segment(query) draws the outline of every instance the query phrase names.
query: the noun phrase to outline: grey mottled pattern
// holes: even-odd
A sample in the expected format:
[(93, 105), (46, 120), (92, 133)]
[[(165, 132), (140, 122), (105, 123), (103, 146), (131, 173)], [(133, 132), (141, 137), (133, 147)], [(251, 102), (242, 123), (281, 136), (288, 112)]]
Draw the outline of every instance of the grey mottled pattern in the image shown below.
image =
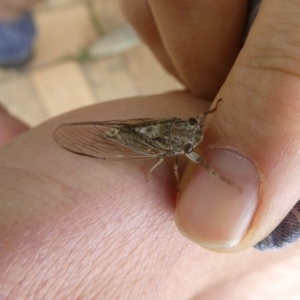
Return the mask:
[(253, 247), (261, 251), (268, 250), (275, 250), (283, 247), (298, 240), (300, 236), (300, 200), (294, 207), (279, 225), (275, 228), (273, 232), (263, 240)]

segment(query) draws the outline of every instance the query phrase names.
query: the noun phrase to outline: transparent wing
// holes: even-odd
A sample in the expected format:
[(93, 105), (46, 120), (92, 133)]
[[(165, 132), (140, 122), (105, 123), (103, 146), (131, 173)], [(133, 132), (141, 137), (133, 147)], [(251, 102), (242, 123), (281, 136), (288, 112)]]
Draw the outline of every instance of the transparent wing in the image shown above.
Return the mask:
[[(131, 130), (131, 125), (149, 125), (169, 119), (131, 119), (133, 120), (121, 121), (118, 120), (102, 122), (92, 122), (70, 123), (61, 124), (54, 133), (54, 137), (57, 143), (64, 148), (72, 152), (79, 154), (106, 160), (127, 160), (148, 159), (167, 156), (159, 149), (154, 148), (147, 144), (147, 142), (142, 140), (140, 136), (137, 136), (135, 132)], [(108, 133), (115, 129), (122, 131), (126, 131), (127, 136), (129, 132), (131, 142), (135, 146), (133, 147), (122, 140), (117, 140)]]

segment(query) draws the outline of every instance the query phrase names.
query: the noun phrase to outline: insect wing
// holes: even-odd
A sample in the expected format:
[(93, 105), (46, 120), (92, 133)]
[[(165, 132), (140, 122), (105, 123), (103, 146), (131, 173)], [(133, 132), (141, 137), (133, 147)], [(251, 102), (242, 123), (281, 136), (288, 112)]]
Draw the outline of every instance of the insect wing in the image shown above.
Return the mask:
[[(66, 123), (59, 126), (54, 133), (54, 137), (57, 143), (69, 151), (79, 154), (102, 159), (111, 160), (125, 160), (148, 159), (166, 156), (158, 149), (156, 149), (147, 144), (143, 139), (132, 130), (132, 126), (141, 125), (147, 126), (158, 122), (165, 121), (165, 119), (131, 119), (133, 120), (121, 121), (118, 120), (102, 122), (92, 122)], [(134, 148), (124, 140), (119, 140), (118, 137), (113, 135), (113, 132), (119, 132), (124, 133), (129, 136), (134, 145)]]

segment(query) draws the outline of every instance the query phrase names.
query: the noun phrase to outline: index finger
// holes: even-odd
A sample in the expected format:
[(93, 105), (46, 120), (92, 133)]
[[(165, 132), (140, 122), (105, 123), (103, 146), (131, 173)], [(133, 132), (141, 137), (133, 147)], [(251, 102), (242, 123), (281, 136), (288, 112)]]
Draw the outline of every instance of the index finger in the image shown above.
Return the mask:
[[(168, 1), (148, 0), (149, 5), (153, 16), (153, 21), (157, 32), (148, 25), (148, 31), (138, 31), (153, 38), (144, 38), (144, 40), (151, 42), (150, 48), (160, 60), (166, 60), (166, 56), (170, 59), (173, 66), (177, 73), (177, 75), (190, 91), (206, 99), (213, 99), (224, 81), (235, 60), (237, 55), (241, 48), (247, 11), (247, 5), (248, 1), (239, 1), (241, 0), (227, 1), (223, 0), (201, 1), (190, 0), (186, 1)], [(154, 44), (162, 44), (167, 56), (162, 53), (161, 47), (152, 47)], [(143, 22), (139, 22), (138, 27), (144, 27)], [(152, 36), (157, 36), (155, 40)]]

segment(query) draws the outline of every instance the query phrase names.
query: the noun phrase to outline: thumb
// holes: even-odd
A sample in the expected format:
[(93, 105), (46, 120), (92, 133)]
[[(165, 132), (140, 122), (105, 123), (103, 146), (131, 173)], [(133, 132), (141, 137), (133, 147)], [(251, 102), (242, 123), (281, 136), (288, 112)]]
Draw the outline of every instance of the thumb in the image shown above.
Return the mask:
[[(291, 0), (265, 0), (262, 4), (255, 23), (252, 28), (247, 40), (217, 98), (224, 98), (204, 129), (204, 140), (201, 146), (206, 150), (202, 157), (220, 174), (242, 187), (242, 192), (238, 193), (234, 188), (206, 172), (199, 166), (191, 166), (187, 169), (180, 187), (176, 212), (176, 221), (180, 230), (188, 237), (204, 247), (220, 251), (228, 251), (239, 250), (256, 244), (263, 240), (257, 247), (261, 249), (273, 248), (295, 240), (300, 234), (300, 226), (295, 214), (289, 213), (300, 198), (300, 186), (299, 182), (300, 168), (300, 53), (299, 33), (300, 23), (300, 2)], [(275, 229), (283, 219), (283, 223)]]

